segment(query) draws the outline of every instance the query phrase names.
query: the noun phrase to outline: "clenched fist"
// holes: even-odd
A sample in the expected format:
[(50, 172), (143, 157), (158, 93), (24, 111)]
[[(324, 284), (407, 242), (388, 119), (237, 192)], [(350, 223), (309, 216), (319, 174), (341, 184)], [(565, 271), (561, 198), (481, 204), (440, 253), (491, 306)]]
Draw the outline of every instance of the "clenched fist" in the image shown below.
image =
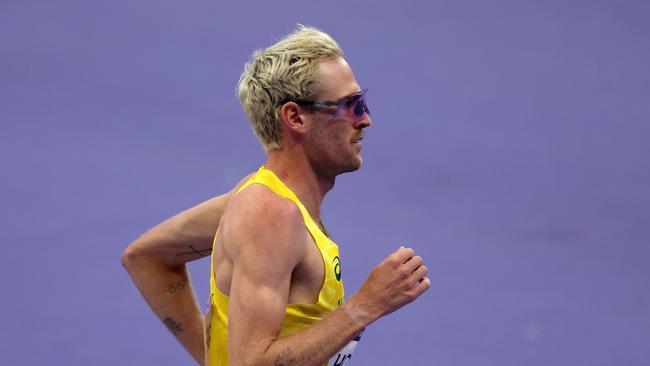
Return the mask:
[(390, 313), (415, 300), (430, 287), (430, 280), (426, 276), (428, 271), (420, 256), (415, 256), (414, 249), (402, 247), (395, 252), (391, 254), (372, 270), (370, 274), (360, 289), (346, 304), (349, 315), (356, 321), (366, 325), (381, 317)]

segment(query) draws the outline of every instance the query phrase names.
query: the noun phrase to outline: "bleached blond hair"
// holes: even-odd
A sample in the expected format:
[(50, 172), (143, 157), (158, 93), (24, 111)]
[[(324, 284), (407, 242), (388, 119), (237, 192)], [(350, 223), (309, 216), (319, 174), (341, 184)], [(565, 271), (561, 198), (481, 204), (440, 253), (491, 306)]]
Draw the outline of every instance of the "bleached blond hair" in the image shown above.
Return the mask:
[(251, 123), (254, 132), (267, 152), (282, 148), (281, 132), (279, 114), (282, 104), (291, 100), (314, 100), (320, 91), (318, 80), (318, 67), (320, 63), (331, 61), (343, 56), (342, 50), (333, 38), (316, 28), (299, 25), (295, 31), (271, 46), (265, 49), (254, 51), (250, 61), (246, 64), (237, 86), (237, 91), (241, 104)]

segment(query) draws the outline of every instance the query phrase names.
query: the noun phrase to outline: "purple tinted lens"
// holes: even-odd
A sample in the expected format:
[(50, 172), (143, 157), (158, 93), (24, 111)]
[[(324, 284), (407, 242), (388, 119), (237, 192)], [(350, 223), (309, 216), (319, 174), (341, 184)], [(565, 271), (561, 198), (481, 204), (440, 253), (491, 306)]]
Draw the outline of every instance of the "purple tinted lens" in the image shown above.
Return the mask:
[(355, 103), (354, 114), (357, 117), (361, 117), (364, 113), (366, 109), (364, 101), (360, 99), (360, 100)]
[(354, 104), (354, 114), (356, 118), (362, 117), (366, 112), (369, 116), (370, 113), (366, 104), (365, 99), (365, 95), (361, 95), (358, 99)]
[(358, 118), (363, 117), (366, 113), (371, 114), (368, 110), (368, 106), (366, 104), (366, 99), (364, 94), (359, 95), (355, 95), (350, 97), (346, 104), (346, 112), (349, 117)]
[(365, 97), (366, 89), (360, 92), (345, 98), (338, 103), (338, 107), (336, 111), (332, 114), (337, 117), (340, 113), (347, 118), (358, 120), (370, 114), (367, 106), (365, 101)]

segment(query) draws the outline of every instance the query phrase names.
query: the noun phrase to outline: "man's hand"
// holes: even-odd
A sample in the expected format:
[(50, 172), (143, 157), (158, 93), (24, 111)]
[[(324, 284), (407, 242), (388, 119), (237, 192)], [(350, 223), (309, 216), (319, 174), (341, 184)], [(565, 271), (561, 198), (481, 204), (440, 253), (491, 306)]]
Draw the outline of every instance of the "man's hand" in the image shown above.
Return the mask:
[(350, 316), (360, 325), (365, 326), (377, 319), (390, 313), (415, 300), (430, 287), (430, 280), (426, 277), (428, 270), (423, 264), (422, 258), (414, 255), (413, 249), (401, 247), (400, 249), (391, 254), (387, 258), (374, 268), (360, 289), (344, 306)]

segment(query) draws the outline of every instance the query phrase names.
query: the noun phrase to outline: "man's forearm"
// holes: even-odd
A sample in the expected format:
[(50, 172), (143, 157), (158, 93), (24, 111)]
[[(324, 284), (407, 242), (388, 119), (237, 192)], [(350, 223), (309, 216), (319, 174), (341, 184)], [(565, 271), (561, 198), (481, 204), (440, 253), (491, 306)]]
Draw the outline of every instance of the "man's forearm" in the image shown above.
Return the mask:
[[(324, 364), (376, 318), (363, 313), (356, 309), (353, 303), (346, 304), (305, 330), (287, 337), (276, 339), (270, 342), (263, 355), (250, 364), (257, 365), (300, 366), (320, 366)], [(247, 350), (238, 350), (242, 352)]]
[(149, 305), (167, 328), (196, 360), (200, 364), (204, 364), (204, 340), (202, 316), (189, 280), (189, 274), (185, 265), (174, 267), (170, 267), (153, 262), (147, 258), (140, 258), (136, 255), (125, 255), (123, 259), (123, 263), (138, 289)]

